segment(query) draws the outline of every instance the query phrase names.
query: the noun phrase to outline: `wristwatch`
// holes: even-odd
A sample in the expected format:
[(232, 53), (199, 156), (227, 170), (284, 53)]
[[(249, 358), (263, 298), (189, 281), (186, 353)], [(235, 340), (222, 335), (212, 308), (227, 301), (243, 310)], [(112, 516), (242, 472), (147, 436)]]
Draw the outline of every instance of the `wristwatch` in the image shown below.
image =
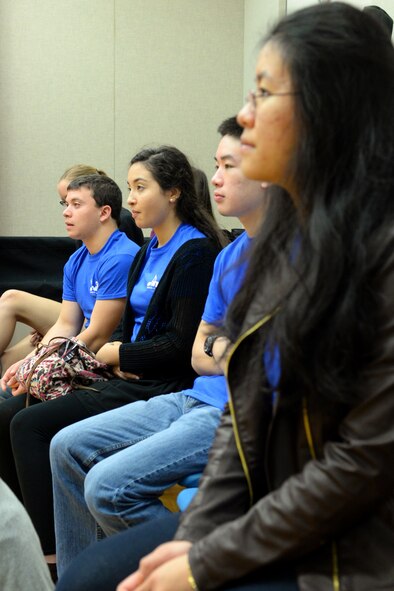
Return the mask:
[(205, 354), (211, 357), (213, 357), (213, 347), (214, 343), (216, 340), (220, 335), (214, 334), (210, 334), (212, 335), (208, 335), (204, 343), (204, 350)]

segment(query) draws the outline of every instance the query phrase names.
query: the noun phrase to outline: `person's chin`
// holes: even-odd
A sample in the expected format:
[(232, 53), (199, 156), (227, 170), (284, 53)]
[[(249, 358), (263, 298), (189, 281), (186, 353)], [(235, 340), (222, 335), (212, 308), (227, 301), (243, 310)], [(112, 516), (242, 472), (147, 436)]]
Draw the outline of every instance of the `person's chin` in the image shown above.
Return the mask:
[(131, 209), (131, 214), (137, 227), (142, 228), (148, 227), (144, 224), (144, 223), (140, 212), (132, 210)]
[(82, 237), (74, 227), (67, 227), (66, 229), (69, 237), (75, 240), (82, 240)]
[(233, 214), (230, 209), (230, 212), (229, 209), (228, 204), (229, 203), (223, 202), (219, 204), (217, 204), (217, 209), (220, 215), (227, 217), (229, 216), (233, 216)]

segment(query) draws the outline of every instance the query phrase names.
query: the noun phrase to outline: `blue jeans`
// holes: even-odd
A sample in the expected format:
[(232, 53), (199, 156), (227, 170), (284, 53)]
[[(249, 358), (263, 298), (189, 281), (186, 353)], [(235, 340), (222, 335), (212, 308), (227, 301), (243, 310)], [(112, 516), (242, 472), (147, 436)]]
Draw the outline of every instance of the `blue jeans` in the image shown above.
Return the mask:
[(221, 414), (221, 410), (201, 402), (180, 392), (155, 397), (147, 401), (139, 401), (79, 422), (60, 431), (53, 439), (51, 445), (51, 461), (53, 480), (56, 541), (58, 568), (60, 574), (77, 554), (96, 539), (96, 522), (108, 536), (138, 523), (166, 516), (168, 512), (159, 499), (164, 490), (173, 485), (190, 473), (201, 472), (207, 463), (208, 455)]

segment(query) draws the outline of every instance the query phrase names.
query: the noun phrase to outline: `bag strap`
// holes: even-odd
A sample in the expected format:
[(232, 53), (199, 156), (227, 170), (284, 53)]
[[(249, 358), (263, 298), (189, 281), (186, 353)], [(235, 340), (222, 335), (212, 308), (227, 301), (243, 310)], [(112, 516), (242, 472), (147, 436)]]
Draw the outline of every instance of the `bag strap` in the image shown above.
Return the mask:
[[(60, 346), (64, 344), (64, 342), (69, 341), (73, 343), (76, 342), (66, 337), (53, 337), (47, 344), (39, 343), (36, 350), (35, 355), (38, 355), (41, 349), (46, 348), (42, 355), (37, 358), (30, 370), (26, 382), (26, 401), (25, 408), (29, 407), (31, 398), (30, 387), (33, 374), (36, 369), (41, 362), (51, 355), (60, 348)], [(51, 342), (57, 339), (57, 342)]]
[[(78, 340), (74, 337), (68, 338), (70, 337), (54, 337), (49, 340), (48, 346), (53, 340), (61, 340), (60, 346), (64, 344), (66, 342), (68, 342), (71, 347), (82, 350), (91, 356), (95, 358), (95, 355), (87, 346), (82, 340)], [(68, 350), (66, 347), (64, 354), (65, 355), (67, 354)]]

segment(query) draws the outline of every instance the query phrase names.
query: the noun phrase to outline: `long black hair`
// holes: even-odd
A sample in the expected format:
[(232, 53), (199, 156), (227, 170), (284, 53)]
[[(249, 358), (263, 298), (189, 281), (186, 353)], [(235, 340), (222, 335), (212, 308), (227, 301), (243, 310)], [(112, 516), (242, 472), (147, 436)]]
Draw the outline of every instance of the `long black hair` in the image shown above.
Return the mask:
[(360, 368), (372, 354), (379, 309), (379, 293), (376, 283), (377, 273), (393, 249), (394, 207), (394, 48), (381, 27), (368, 15), (346, 4), (334, 3), (314, 6), (289, 15), (277, 24), (263, 43), (270, 42), (279, 50), (291, 76), (293, 87), (300, 93), (295, 96), (295, 118), (298, 130), (298, 145), (286, 171), (296, 189), (297, 208), (289, 203), (291, 197), (278, 188), (278, 199), (271, 198), (266, 220), (257, 239), (243, 288), (230, 309), (227, 328), (232, 341), (252, 322), (251, 309), (255, 319), (276, 310), (268, 330), (262, 333), (259, 347), (254, 351), (256, 363), (261, 363), (262, 348), (279, 346), (282, 372), (280, 388), (288, 394), (312, 392), (319, 396), (349, 402), (360, 394)]
[(173, 146), (164, 145), (156, 148), (152, 147), (146, 148), (137, 153), (130, 161), (129, 166), (140, 161), (152, 175), (163, 191), (175, 188), (179, 189), (180, 193), (175, 205), (178, 218), (183, 222), (195, 227), (208, 237), (215, 241), (220, 247), (227, 244), (224, 234), (220, 229), (215, 220), (210, 214), (202, 201), (197, 196), (192, 168), (185, 154)]

